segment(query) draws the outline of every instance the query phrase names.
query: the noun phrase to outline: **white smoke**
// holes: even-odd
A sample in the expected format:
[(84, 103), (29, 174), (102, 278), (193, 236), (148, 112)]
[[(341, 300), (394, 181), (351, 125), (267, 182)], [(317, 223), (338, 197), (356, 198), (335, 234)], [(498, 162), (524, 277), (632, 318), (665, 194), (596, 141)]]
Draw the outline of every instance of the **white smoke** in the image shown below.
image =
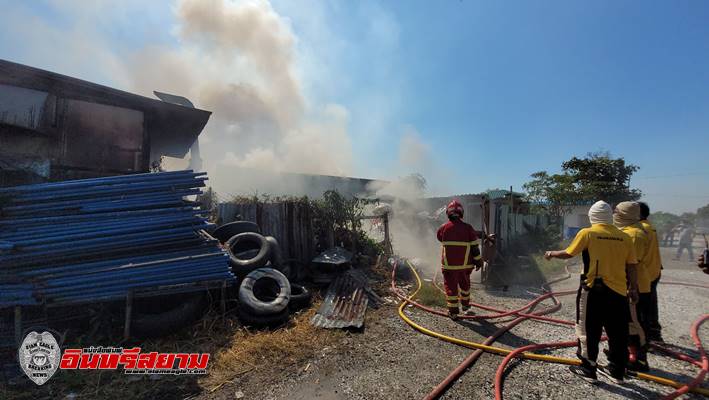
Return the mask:
[(187, 96), (200, 108), (214, 112), (201, 137), (203, 158), (214, 183), (222, 183), (230, 193), (238, 184), (238, 174), (228, 174), (229, 167), (240, 167), (271, 171), (282, 171), (318, 174), (343, 175), (352, 173), (352, 150), (348, 131), (349, 115), (348, 110), (338, 104), (312, 105), (305, 100), (297, 72), (296, 38), (285, 19), (278, 15), (267, 1), (234, 2), (223, 0), (181, 0), (176, 7), (177, 26), (176, 33), (180, 45), (176, 47), (146, 48), (131, 59), (130, 67), (133, 90), (150, 92), (154, 89)]

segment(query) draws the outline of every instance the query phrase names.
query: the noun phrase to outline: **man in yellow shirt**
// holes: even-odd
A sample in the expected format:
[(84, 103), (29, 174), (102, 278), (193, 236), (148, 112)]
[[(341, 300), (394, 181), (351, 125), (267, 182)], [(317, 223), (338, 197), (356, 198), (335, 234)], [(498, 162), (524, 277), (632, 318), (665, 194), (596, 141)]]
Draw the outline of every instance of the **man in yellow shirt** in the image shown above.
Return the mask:
[(630, 317), (629, 334), (629, 358), (628, 369), (645, 372), (649, 370), (647, 359), (647, 347), (646, 333), (648, 329), (648, 313), (650, 300), (651, 282), (647, 263), (649, 250), (649, 238), (640, 222), (641, 215), (639, 203), (634, 202), (621, 202), (615, 207), (613, 217), (615, 226), (632, 238), (638, 262), (637, 267), (637, 273), (639, 297), (638, 302), (629, 304)]
[[(555, 258), (566, 259), (582, 254), (583, 266), (580, 285), (577, 293), (576, 332), (578, 339), (577, 355), (581, 361), (581, 367), (571, 366), (571, 371), (589, 381), (596, 381), (596, 370), (607, 376), (616, 383), (622, 383), (628, 358), (628, 295), (633, 302), (637, 301), (636, 260), (635, 249), (629, 236), (613, 226), (612, 210), (609, 204), (603, 201), (597, 201), (589, 211), (591, 227), (580, 230), (571, 244), (564, 250), (545, 252), (545, 259)], [(605, 327), (609, 342), (608, 367), (598, 367), (597, 362), (601, 335)]]
[(646, 264), (651, 286), (647, 318), (648, 328), (646, 335), (649, 341), (663, 342), (659, 320), (657, 289), (658, 284), (661, 277), (662, 264), (657, 233), (656, 229), (648, 220), (650, 213), (649, 206), (643, 202), (639, 202), (641, 215), (641, 223), (649, 238), (649, 246)]

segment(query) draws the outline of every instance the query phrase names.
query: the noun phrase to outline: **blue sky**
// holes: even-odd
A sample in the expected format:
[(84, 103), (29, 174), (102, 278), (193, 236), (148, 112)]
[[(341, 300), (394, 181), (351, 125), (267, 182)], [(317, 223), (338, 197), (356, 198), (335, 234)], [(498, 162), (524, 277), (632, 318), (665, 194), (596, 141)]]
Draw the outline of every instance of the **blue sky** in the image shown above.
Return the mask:
[[(273, 8), (287, 22), (296, 39), (297, 69), (308, 103), (336, 103), (348, 109), (354, 175), (388, 178), (418, 169), (430, 179), (433, 192), (477, 192), (494, 187), (520, 187), (535, 170), (558, 171), (563, 160), (604, 149), (641, 167), (632, 183), (644, 191), (652, 208), (675, 212), (692, 211), (709, 201), (709, 3), (702, 1), (453, 1), (274, 1)], [(174, 34), (173, 2), (119, 2), (87, 9), (80, 3), (55, 1), (30, 3), (0, 0), (0, 7), (11, 10), (0, 17), (0, 57), (120, 87), (126, 79), (112, 69), (127, 54), (152, 45), (179, 46)], [(63, 37), (47, 39), (52, 46), (43, 45), (41, 39), (23, 40), (22, 16), (41, 22), (46, 29), (72, 33), (70, 46)], [(63, 49), (76, 50), (78, 37), (90, 51), (92, 41), (102, 49), (100, 57), (109, 67), (91, 61), (90, 53), (82, 61)], [(418, 162), (401, 161), (400, 146), (405, 136), (415, 136), (422, 156)]]

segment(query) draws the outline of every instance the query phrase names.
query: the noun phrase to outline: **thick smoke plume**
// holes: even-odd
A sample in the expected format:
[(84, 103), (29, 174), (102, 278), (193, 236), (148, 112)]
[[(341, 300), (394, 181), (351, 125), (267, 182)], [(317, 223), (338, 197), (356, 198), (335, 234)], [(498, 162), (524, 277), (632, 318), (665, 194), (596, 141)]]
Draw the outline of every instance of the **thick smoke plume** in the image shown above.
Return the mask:
[(348, 130), (349, 112), (338, 104), (312, 105), (306, 101), (297, 72), (296, 53), (296, 38), (285, 20), (277, 14), (267, 1), (234, 2), (223, 0), (181, 0), (176, 7), (178, 47), (147, 48), (133, 57), (130, 67), (133, 89), (150, 93), (153, 89), (187, 96), (200, 108), (214, 112), (200, 139), (202, 157), (218, 192), (221, 185), (226, 192), (238, 191), (239, 183), (238, 175), (227, 171), (235, 167), (253, 168), (273, 172), (283, 171), (320, 174), (341, 175), (351, 174), (352, 152)]

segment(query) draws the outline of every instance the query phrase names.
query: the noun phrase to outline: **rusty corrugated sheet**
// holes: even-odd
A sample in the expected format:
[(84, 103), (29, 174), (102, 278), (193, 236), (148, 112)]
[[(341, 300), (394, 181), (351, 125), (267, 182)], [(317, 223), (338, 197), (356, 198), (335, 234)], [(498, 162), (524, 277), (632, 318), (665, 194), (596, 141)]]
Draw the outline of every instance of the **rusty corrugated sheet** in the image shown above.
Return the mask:
[(311, 320), (311, 324), (316, 327), (329, 329), (350, 327), (361, 328), (364, 323), (364, 319), (369, 299), (366, 290), (366, 281), (358, 274), (349, 271), (337, 277), (329, 286), (324, 300), (317, 312)]

